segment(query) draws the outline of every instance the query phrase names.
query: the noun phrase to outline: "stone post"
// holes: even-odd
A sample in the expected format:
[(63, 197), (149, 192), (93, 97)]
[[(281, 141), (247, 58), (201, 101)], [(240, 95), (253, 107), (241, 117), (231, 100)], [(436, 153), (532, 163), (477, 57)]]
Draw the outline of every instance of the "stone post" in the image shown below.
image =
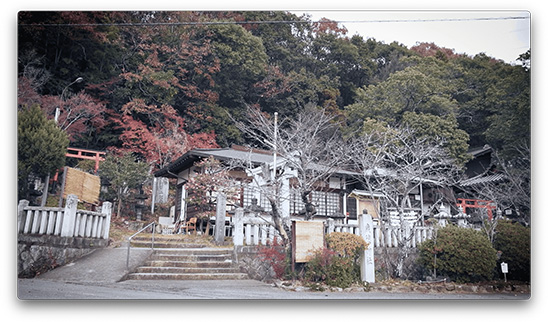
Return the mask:
[(334, 219), (330, 218), (328, 218), (326, 224), (327, 222), (327, 232), (328, 234), (334, 232), (335, 230), (335, 228), (334, 223), (335, 225)]
[(65, 203), (65, 207), (63, 217), (63, 221), (61, 231), (61, 237), (74, 237), (75, 232), (76, 216), (77, 205), (78, 201), (78, 197), (73, 194), (68, 195)]
[(27, 200), (20, 200), (18, 206), (17, 222), (18, 226), (18, 233), (22, 233), (24, 230), (25, 223), (26, 219), (26, 214), (24, 210), (25, 208), (29, 206), (29, 201)]
[(109, 236), (110, 225), (112, 212), (112, 204), (109, 202), (105, 202), (102, 204), (101, 213), (102, 213), (106, 215), (106, 217), (104, 218), (102, 234), (101, 238), (108, 240)]
[(233, 219), (234, 227), (233, 238), (233, 242), (234, 246), (242, 246), (243, 244), (244, 237), (243, 224), (243, 216), (244, 212), (243, 208), (238, 208), (235, 210), (235, 214)]
[(359, 214), (358, 221), (359, 219), (359, 227), (360, 233), (362, 237), (368, 245), (367, 249), (363, 253), (360, 260), (361, 272), (361, 277), (362, 281), (370, 283), (375, 283), (374, 249), (373, 228), (373, 223), (372, 218), (370, 214), (365, 213), (363, 214)]
[(217, 245), (221, 245), (224, 243), (225, 231), (226, 206), (226, 196), (220, 192), (217, 196), (216, 216), (215, 223), (215, 233), (214, 240)]

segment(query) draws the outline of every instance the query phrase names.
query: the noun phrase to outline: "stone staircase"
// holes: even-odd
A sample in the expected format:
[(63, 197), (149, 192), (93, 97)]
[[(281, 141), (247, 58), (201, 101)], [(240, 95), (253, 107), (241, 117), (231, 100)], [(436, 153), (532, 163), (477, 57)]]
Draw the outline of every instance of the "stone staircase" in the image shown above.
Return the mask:
[[(155, 237), (154, 250), (152, 254), (143, 265), (137, 267), (135, 271), (126, 276), (125, 280), (192, 280), (249, 279), (248, 275), (244, 273), (240, 273), (233, 263), (232, 258), (233, 248), (213, 247), (204, 242), (200, 242), (199, 238), (195, 238), (190, 240), (185, 240), (177, 235), (161, 235)], [(150, 247), (151, 242), (150, 237), (136, 237), (132, 242), (132, 247)]]

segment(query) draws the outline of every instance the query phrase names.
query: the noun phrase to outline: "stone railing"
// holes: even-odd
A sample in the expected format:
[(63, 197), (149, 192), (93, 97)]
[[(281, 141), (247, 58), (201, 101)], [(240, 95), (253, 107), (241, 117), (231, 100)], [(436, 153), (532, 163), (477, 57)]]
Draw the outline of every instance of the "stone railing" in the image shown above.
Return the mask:
[(232, 229), (233, 242), (235, 246), (240, 246), (245, 245), (249, 246), (256, 245), (265, 245), (272, 244), (275, 238), (280, 236), (272, 224), (257, 218), (244, 218), (242, 209), (237, 209), (233, 218)]
[[(411, 248), (416, 248), (421, 243), (428, 239), (432, 239), (435, 227), (429, 227), (417, 226), (413, 227), (404, 225), (404, 227), (386, 225), (382, 227), (378, 225), (373, 225), (373, 231), (374, 247), (387, 247), (391, 248), (400, 247), (406, 244)], [(337, 232), (348, 232), (356, 235), (360, 235), (358, 224), (347, 224), (335, 223), (332, 219), (328, 219), (326, 223), (326, 233)]]
[(94, 212), (77, 209), (78, 198), (74, 195), (69, 195), (66, 200), (66, 204), (64, 208), (50, 207), (37, 207), (29, 206), (28, 200), (21, 200), (18, 205), (18, 234), (47, 235), (65, 237), (79, 237), (105, 239), (108, 240), (110, 228), (111, 210), (111, 203), (107, 202), (103, 203), (101, 212)]
[[(394, 248), (401, 247), (405, 245), (410, 248), (416, 248), (421, 243), (433, 237), (435, 227), (403, 225), (403, 227), (386, 225), (382, 227), (378, 225), (373, 225), (373, 236), (374, 247), (383, 247)], [(243, 212), (240, 216), (237, 212), (230, 227), (235, 246), (246, 245), (264, 245), (271, 244), (275, 238), (280, 236), (272, 224), (256, 218), (251, 219), (243, 217)], [(361, 236), (360, 230), (358, 224), (347, 224), (335, 223), (332, 219), (328, 219), (325, 224), (325, 233), (338, 232), (346, 232)]]

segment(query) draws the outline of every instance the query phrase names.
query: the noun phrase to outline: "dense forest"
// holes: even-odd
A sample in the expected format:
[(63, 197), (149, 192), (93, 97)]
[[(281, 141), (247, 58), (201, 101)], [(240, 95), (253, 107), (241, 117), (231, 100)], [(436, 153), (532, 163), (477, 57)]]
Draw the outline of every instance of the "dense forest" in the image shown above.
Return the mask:
[(159, 169), (192, 148), (220, 147), (249, 143), (249, 138), (240, 132), (233, 121), (243, 119), (247, 106), (256, 106), (266, 113), (289, 117), (296, 115), (309, 103), (324, 108), (344, 121), (346, 135), (358, 133), (374, 121), (386, 125), (407, 124), (420, 134), (443, 137), (448, 153), (464, 164), (469, 148), (490, 144), (506, 162), (517, 164), (530, 152), (530, 51), (519, 56), (522, 65), (511, 65), (482, 54), (471, 57), (431, 43), (421, 43), (409, 48), (397, 43), (386, 44), (366, 36), (348, 36), (345, 27), (329, 20), (311, 21), (309, 17), (280, 11), (208, 12), (50, 12), (19, 12), (18, 23), (18, 111), (38, 104), (48, 119), (54, 119), (59, 109), (58, 124), (68, 134), (69, 146), (104, 151), (131, 152), (147, 163), (152, 171)]

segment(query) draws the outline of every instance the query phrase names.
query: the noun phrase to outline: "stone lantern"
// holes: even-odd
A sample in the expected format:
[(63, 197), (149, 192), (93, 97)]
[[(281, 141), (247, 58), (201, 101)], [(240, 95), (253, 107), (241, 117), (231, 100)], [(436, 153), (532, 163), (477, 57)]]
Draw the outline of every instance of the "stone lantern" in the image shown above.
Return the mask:
[(453, 217), (453, 218), (457, 219), (457, 225), (460, 227), (466, 227), (467, 225), (467, 219), (471, 217), (470, 216), (466, 214), (463, 210), (462, 206), (459, 206), (459, 210), (458, 214)]
[(439, 221), (440, 226), (445, 227), (447, 224), (447, 220), (452, 217), (451, 216), (449, 213), (449, 210), (448, 211), (442, 202), (441, 206), (440, 204), (439, 213), (433, 216)]
[(135, 196), (136, 202), (135, 207), (136, 215), (136, 219), (137, 221), (141, 221), (142, 219), (142, 212), (145, 207), (144, 201), (148, 198), (147, 197), (143, 192), (141, 188), (139, 191), (139, 194)]

